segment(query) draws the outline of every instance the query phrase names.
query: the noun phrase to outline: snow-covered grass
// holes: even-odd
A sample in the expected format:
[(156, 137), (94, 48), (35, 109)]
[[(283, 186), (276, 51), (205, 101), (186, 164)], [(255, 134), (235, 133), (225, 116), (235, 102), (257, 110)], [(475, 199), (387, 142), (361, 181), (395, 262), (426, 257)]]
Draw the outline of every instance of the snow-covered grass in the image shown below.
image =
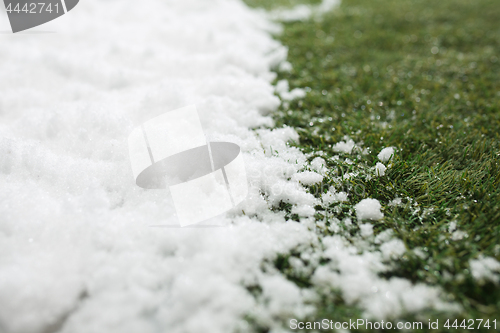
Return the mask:
[[(298, 130), (299, 141), (294, 145), (302, 150), (310, 161), (321, 157), (327, 170), (322, 182), (309, 186), (309, 192), (322, 199), (311, 224), (322, 235), (320, 243), (332, 238), (348, 240), (353, 252), (366, 255), (379, 253), (388, 266), (377, 274), (390, 281), (398, 279), (437, 288), (446, 294), (443, 300), (458, 306), (456, 313), (424, 310), (426, 293), (415, 292), (411, 298), (423, 306), (412, 315), (407, 313), (406, 319), (432, 317), (444, 321), (449, 318), (472, 318), (497, 319), (500, 311), (497, 268), (500, 257), (500, 170), (498, 165), (500, 88), (499, 33), (496, 23), (500, 9), (493, 0), (473, 2), (455, 0), (446, 2), (393, 0), (343, 0), (339, 9), (318, 19), (288, 22), (279, 38), (289, 49), (288, 66), (279, 72), (277, 82), (287, 81), (290, 90), (302, 89), (308, 93), (305, 98), (283, 103), (275, 117), (277, 126), (288, 125)], [(311, 275), (324, 274), (326, 280), (338, 283), (323, 288), (314, 318), (327, 318), (341, 321), (347, 318), (364, 318), (376, 302), (367, 294), (352, 302), (351, 296), (364, 288), (363, 282), (346, 289), (339, 262), (321, 257), (319, 266)], [(309, 286), (323, 280), (295, 272), (285, 259), (300, 255), (294, 252), (284, 255), (276, 264), (298, 285)], [(291, 208), (281, 205), (291, 218), (303, 221)], [(387, 309), (391, 301), (385, 300), (377, 309)], [(336, 275), (330, 277), (324, 272), (333, 268)], [(337, 199), (340, 193), (346, 193), (344, 200)]]

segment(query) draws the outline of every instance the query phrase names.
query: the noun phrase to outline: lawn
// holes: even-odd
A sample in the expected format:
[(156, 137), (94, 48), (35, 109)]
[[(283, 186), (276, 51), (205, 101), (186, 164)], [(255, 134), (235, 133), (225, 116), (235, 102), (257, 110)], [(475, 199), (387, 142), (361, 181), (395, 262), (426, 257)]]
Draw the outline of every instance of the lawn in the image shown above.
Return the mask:
[[(308, 93), (304, 98), (284, 102), (274, 117), (278, 126), (292, 126), (301, 136), (297, 144), (312, 160), (320, 155), (326, 162), (329, 172), (321, 184), (308, 187), (319, 198), (330, 186), (349, 192), (349, 202), (316, 207), (317, 230), (320, 237), (338, 233), (355, 242), (359, 229), (354, 219), (354, 227), (341, 223), (341, 231), (330, 228), (332, 217), (342, 221), (354, 216), (354, 206), (364, 198), (374, 198), (382, 203), (384, 218), (373, 223), (375, 236), (389, 229), (407, 246), (405, 255), (394, 261), (384, 277), (398, 277), (439, 287), (447, 293), (448, 301), (460, 304), (461, 310), (454, 314), (432, 311), (409, 315), (404, 319), (433, 318), (442, 321), (449, 319), (481, 319), (500, 320), (500, 289), (494, 279), (473, 277), (470, 261), (483, 257), (500, 258), (500, 192), (499, 188), (500, 76), (500, 8), (498, 1), (488, 0), (469, 1), (463, 0), (432, 1), (428, 0), (343, 0), (339, 8), (317, 20), (311, 20), (284, 23), (283, 33), (275, 37), (289, 48), (288, 61), (294, 66), (291, 71), (278, 71), (277, 81), (288, 80), (291, 89), (302, 88)], [(323, 292), (314, 319), (323, 318), (338, 320), (361, 318), (362, 312), (355, 304), (347, 305), (339, 292)], [(275, 261), (276, 267), (299, 286), (311, 286), (310, 274), (296, 274), (288, 262), (294, 253), (285, 253)], [(396, 152), (382, 178), (373, 174), (379, 152), (386, 147), (395, 147)], [(339, 151), (337, 143), (351, 139), (357, 144), (350, 153)], [(301, 220), (284, 202), (280, 207), (292, 219)], [(247, 1), (254, 5), (269, 8), (277, 5), (258, 1)], [(458, 327), (457, 332), (469, 330)]]

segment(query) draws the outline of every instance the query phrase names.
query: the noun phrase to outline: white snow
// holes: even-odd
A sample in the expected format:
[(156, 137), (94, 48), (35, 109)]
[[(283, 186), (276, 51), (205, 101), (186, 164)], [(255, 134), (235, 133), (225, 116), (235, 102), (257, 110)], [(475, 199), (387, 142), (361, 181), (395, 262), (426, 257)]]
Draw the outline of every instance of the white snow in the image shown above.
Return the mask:
[(500, 263), (495, 258), (489, 257), (480, 257), (477, 259), (473, 259), (469, 261), (470, 270), (472, 275), (475, 279), (481, 281), (479, 282), (490, 281), (496, 283), (500, 283)]
[(382, 244), (380, 248), (384, 258), (387, 259), (395, 259), (399, 258), (402, 254), (406, 252), (406, 248), (404, 244), (401, 240), (397, 239), (393, 239), (383, 244)]
[(340, 5), (340, 0), (323, 0), (316, 8), (319, 14), (323, 14), (329, 12), (333, 10)]
[(359, 220), (366, 220), (364, 219), (373, 220), (378, 220), (383, 219), (384, 215), (381, 211), (381, 203), (376, 199), (369, 198), (361, 200), (358, 204), (355, 205), (356, 215)]
[(451, 221), (448, 227), (448, 232), (451, 233), (451, 239), (455, 241), (461, 240), (468, 237), (468, 234), (465, 232), (461, 230), (458, 230), (456, 221)]
[(466, 232), (459, 230), (457, 230), (452, 233), (451, 239), (457, 241), (457, 240), (461, 240), (468, 237), (468, 234)]
[(306, 96), (306, 92), (304, 89), (298, 88), (296, 88), (294, 89), (288, 93), (282, 94), (281, 96), (283, 100), (290, 101), (296, 99), (304, 98)]
[(292, 64), (291, 63), (287, 61), (283, 61), (279, 66), (279, 71), (284, 72), (291, 72), (293, 68)]
[(381, 151), (377, 156), (378, 158), (381, 162), (388, 162), (391, 158), (394, 155), (395, 151), (394, 147), (388, 147), (383, 149)]
[(296, 180), (302, 184), (307, 185), (313, 185), (322, 182), (323, 178), (323, 176), (315, 172), (310, 171), (306, 171), (304, 172), (296, 173), (292, 178)]
[(388, 241), (392, 238), (394, 233), (392, 229), (387, 229), (380, 233), (376, 236), (374, 242), (377, 244), (383, 243)]
[(448, 232), (451, 233), (453, 233), (456, 229), (457, 231), (457, 225), (456, 221), (452, 221), (452, 223), (451, 221), (448, 227)]
[(362, 224), (359, 226), (361, 235), (363, 237), (368, 237), (373, 235), (373, 225), (368, 223), (364, 223), (366, 224)]
[(296, 214), (300, 216), (301, 217), (309, 217), (314, 215), (315, 211), (315, 209), (310, 205), (296, 205), (292, 207), (292, 214)]
[(272, 325), (273, 317), (285, 317), (299, 313), (300, 317), (304, 317), (308, 314), (311, 314), (314, 308), (304, 306), (303, 301), (303, 291), (283, 276), (277, 275), (268, 278), (262, 283), (263, 295), (264, 300), (269, 303), (269, 305), (265, 312), (261, 312), (259, 313), (261, 320)]
[(375, 167), (375, 171), (376, 175), (380, 177), (385, 176), (385, 172), (387, 169), (387, 167), (383, 164), (379, 162), (378, 161)]
[(413, 285), (410, 281), (399, 278), (392, 278), (388, 280), (379, 278), (377, 274), (387, 269), (382, 261), (401, 254), (404, 248), (398, 240), (389, 242), (384, 248), (385, 253), (377, 252), (365, 252), (359, 256), (357, 249), (339, 235), (329, 237), (325, 237), (322, 242), (325, 248), (323, 256), (330, 259), (330, 263), (318, 267), (314, 273), (312, 281), (317, 288), (335, 288), (341, 291), (344, 300), (349, 304), (360, 304), (365, 311), (363, 315), (368, 318), (382, 319), (387, 318), (398, 318), (405, 310), (415, 312), (430, 307), (454, 312), (458, 309), (456, 305), (444, 303), (440, 298), (440, 289), (422, 284)]
[(334, 151), (338, 152), (351, 153), (355, 145), (355, 142), (351, 139), (347, 139), (349, 140), (337, 142), (332, 148)]
[(340, 0), (323, 0), (319, 5), (313, 6), (302, 4), (297, 5), (292, 8), (284, 8), (276, 9), (270, 12), (270, 18), (276, 20), (286, 22), (300, 21), (304, 21), (312, 17), (320, 19), (322, 15), (333, 10), (340, 5)]
[(390, 201), (389, 206), (398, 206), (402, 204), (402, 199), (398, 197), (397, 197)]
[(304, 21), (308, 19), (313, 15), (313, 11), (310, 5), (301, 4), (289, 9), (278, 9), (274, 10), (270, 13), (270, 17), (275, 20), (286, 22), (300, 21)]
[(323, 158), (319, 157), (315, 157), (311, 163), (311, 168), (318, 173), (324, 176), (327, 173), (328, 169), (326, 166), (326, 162)]
[[(291, 91), (289, 91), (289, 84), (287, 80), (281, 80), (277, 82), (275, 90), (280, 96), (284, 101), (290, 101), (296, 99), (303, 98), (307, 95), (305, 90), (300, 88), (296, 88)], [(285, 67), (287, 66), (286, 64)]]
[[(140, 2), (87, 0), (63, 17), (37, 29), (40, 33), (2, 34), (6, 47), (0, 48), (0, 254), (0, 331), (11, 333), (39, 333), (61, 325), (60, 333), (99, 332), (228, 332), (246, 324), (242, 318), (252, 311), (265, 312), (276, 304), (290, 304), (289, 309), (300, 311), (300, 299), (287, 301), (288, 293), (267, 294), (270, 304), (260, 303), (245, 289), (249, 285), (267, 285), (268, 275), (260, 270), (262, 262), (313, 238), (306, 226), (292, 221), (286, 223), (282, 213), (272, 213), (268, 207), (285, 200), (299, 207), (302, 215), (310, 212), (315, 201), (297, 181), (288, 181), (306, 162), (301, 152), (287, 147), (286, 141), (299, 138), (293, 129), (286, 128), (267, 130), (274, 123), (267, 114), (277, 108), (280, 102), (270, 82), (276, 76), (270, 71), (286, 58), (286, 49), (270, 37), (280, 29), (239, 1), (219, 0), (189, 0), (162, 2), (147, 0)], [(145, 191), (134, 184), (127, 151), (127, 137), (132, 128), (155, 116), (188, 104), (196, 104), (206, 133), (212, 139), (238, 143), (244, 152), (251, 189), (246, 204), (213, 222), (232, 225), (226, 228), (153, 228), (149, 225), (178, 225), (168, 191)], [(2, 30), (8, 30), (7, 21), (1, 21)], [(269, 201), (264, 200), (260, 192), (269, 193)]]
[(276, 84), (275, 91), (280, 95), (288, 92), (289, 90), (289, 84), (287, 80), (279, 80)]
[(348, 201), (348, 194), (344, 192), (336, 192), (334, 188), (330, 188), (328, 192), (323, 194), (322, 196), (322, 200), (325, 205), (329, 205), (333, 203), (340, 202), (344, 202)]

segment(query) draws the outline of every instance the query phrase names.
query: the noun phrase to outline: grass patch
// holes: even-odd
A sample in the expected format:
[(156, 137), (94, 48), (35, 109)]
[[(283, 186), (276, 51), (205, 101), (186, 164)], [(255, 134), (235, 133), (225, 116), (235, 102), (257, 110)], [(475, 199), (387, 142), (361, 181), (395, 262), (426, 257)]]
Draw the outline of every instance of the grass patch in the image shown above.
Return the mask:
[(267, 0), (246, 0), (245, 2), (254, 7), (263, 8), (269, 10), (280, 8), (291, 8), (298, 5), (305, 4), (317, 4), (321, 3), (321, 0), (305, 0), (307, 1), (301, 0), (275, 0), (271, 1)]
[[(471, 277), (469, 261), (482, 255), (500, 259), (500, 174), (499, 170), (500, 96), (500, 6), (493, 0), (452, 0), (439, 2), (427, 0), (343, 0), (340, 8), (320, 21), (293, 22), (284, 24), (284, 33), (276, 38), (289, 48), (288, 61), (294, 66), (291, 72), (279, 73), (278, 80), (287, 79), (291, 88), (302, 88), (308, 91), (306, 98), (283, 104), (275, 116), (277, 126), (286, 125), (294, 127), (300, 135), (300, 148), (312, 158), (322, 156), (331, 168), (343, 173), (370, 168), (378, 162), (376, 155), (384, 147), (396, 147), (398, 151), (385, 177), (366, 177), (362, 172), (348, 180), (351, 185), (363, 185), (364, 192), (360, 194), (351, 193), (349, 205), (331, 207), (318, 212), (318, 222), (330, 215), (351, 216), (353, 205), (366, 197), (377, 198), (384, 207), (385, 218), (375, 224), (375, 234), (390, 228), (406, 245), (408, 252), (386, 276), (397, 276), (443, 288), (464, 310), (457, 319), (496, 319), (500, 325), (500, 288), (492, 283), (479, 283)], [(360, 312), (354, 307), (345, 305), (339, 296), (323, 296), (317, 317), (338, 320), (359, 318)], [(349, 154), (334, 152), (334, 145), (347, 136), (370, 150), (366, 156), (359, 151)], [(453, 221), (463, 233), (462, 238), (452, 236), (448, 229)], [(280, 257), (276, 264), (288, 276), (287, 257)], [(306, 280), (291, 275), (289, 279), (301, 285), (308, 285)], [(425, 315), (445, 321), (447, 316), (434, 312)], [(402, 199), (402, 205), (388, 206), (396, 196)], [(334, 179), (326, 177), (323, 189), (335, 184)], [(352, 159), (353, 164), (339, 163), (346, 158)], [(425, 258), (416, 254), (415, 248), (424, 252)]]

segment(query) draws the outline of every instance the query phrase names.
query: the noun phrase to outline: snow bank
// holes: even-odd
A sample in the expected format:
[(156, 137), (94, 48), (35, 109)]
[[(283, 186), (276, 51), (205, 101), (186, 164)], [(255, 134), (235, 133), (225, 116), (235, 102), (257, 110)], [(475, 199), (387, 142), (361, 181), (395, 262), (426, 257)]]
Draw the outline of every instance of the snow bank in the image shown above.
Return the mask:
[[(277, 108), (280, 102), (270, 82), (275, 76), (270, 70), (285, 59), (286, 49), (272, 39), (270, 33), (280, 29), (239, 1), (217, 0), (188, 0), (164, 2), (148, 0), (140, 2), (86, 0), (69, 14), (37, 29), (42, 32), (2, 36), (4, 46), (0, 50), (0, 281), (0, 331), (10, 333), (47, 332), (57, 327), (61, 333), (98, 332), (229, 332), (246, 325), (243, 316), (257, 308), (266, 313), (267, 305), (258, 303), (246, 287), (251, 285), (274, 286), (275, 276), (260, 271), (261, 262), (313, 238), (306, 227), (296, 222), (286, 222), (282, 214), (270, 212), (269, 207), (284, 199), (299, 207), (301, 214), (309, 213), (314, 200), (297, 181), (287, 180), (301, 168), (305, 159), (299, 151), (287, 148), (286, 141), (299, 137), (292, 129), (261, 130), (257, 133), (250, 129), (273, 126), (273, 120), (266, 115)], [(213, 222), (232, 225), (226, 228), (174, 228), (178, 223), (168, 191), (143, 190), (134, 184), (127, 151), (127, 137), (132, 128), (155, 116), (189, 104), (196, 104), (206, 133), (211, 139), (234, 142), (241, 146), (245, 156), (251, 190), (246, 204)], [(284, 293), (273, 292), (267, 295), (272, 312), (281, 304), (289, 304), (291, 310), (301, 312), (301, 293), (291, 300), (284, 285)], [(267, 203), (260, 192), (270, 193), (273, 186), (280, 194), (271, 194)], [(7, 21), (1, 21), (0, 25), (7, 31)], [(149, 225), (166, 225), (170, 227), (153, 228)]]

